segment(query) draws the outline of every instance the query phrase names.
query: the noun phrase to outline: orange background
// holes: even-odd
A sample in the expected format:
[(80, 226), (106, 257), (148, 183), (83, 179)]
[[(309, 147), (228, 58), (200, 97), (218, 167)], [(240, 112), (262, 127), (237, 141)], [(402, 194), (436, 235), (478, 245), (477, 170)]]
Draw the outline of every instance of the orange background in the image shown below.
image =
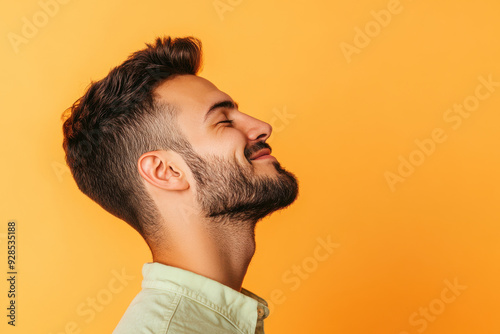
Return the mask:
[[(8, 220), (18, 221), (18, 274), (17, 327), (6, 326), (7, 281), (0, 279), (1, 333), (110, 333), (140, 288), (142, 263), (152, 260), (147, 246), (134, 230), (99, 207), (79, 191), (64, 163), (60, 114), (82, 94), (91, 80), (98, 80), (132, 53), (160, 35), (195, 36), (203, 41), (204, 67), (200, 74), (239, 102), (241, 111), (271, 123), (275, 127), (270, 143), (281, 164), (300, 178), (300, 198), (289, 208), (264, 219), (257, 227), (257, 250), (243, 285), (270, 301), (272, 311), (265, 325), (266, 333), (414, 334), (418, 333), (491, 334), (500, 332), (500, 228), (499, 201), (500, 86), (483, 86), (479, 78), (500, 82), (500, 3), (493, 1), (328, 1), (316, 2), (275, 0), (137, 1), (67, 1), (44, 16), (38, 0), (3, 2), (0, 14), (1, 73), (0, 94), (1, 174), (1, 277), (6, 276), (6, 233)], [(12, 35), (22, 36), (26, 20), (38, 23), (37, 31), (24, 30), (30, 37), (16, 47), (11, 43)], [(452, 111), (453, 106), (465, 103), (471, 111), (466, 118)], [(330, 254), (320, 248), (319, 238), (337, 244)], [(388, 172), (395, 174), (407, 171), (391, 188), (386, 178)], [(124, 271), (129, 278), (118, 282), (113, 274)], [(434, 130), (441, 131), (441, 143), (432, 138)], [(427, 143), (427, 155), (415, 142)], [(94, 298), (98, 303), (93, 310), (88, 303)], [(454, 293), (447, 284), (459, 284)]]

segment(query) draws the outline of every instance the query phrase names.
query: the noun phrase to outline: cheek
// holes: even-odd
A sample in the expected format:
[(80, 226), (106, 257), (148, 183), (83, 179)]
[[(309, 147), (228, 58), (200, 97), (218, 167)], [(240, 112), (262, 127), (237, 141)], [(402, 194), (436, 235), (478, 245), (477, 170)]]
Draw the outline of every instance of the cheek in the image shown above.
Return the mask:
[(245, 136), (242, 132), (235, 129), (225, 129), (224, 134), (220, 136), (217, 142), (219, 146), (229, 153), (230, 152), (243, 151), (247, 144)]
[(242, 155), (247, 144), (246, 138), (242, 132), (232, 128), (225, 128), (227, 129), (222, 129), (217, 133), (206, 136), (200, 143), (200, 144), (196, 150), (204, 156), (208, 155), (223, 156), (229, 157), (235, 155)]

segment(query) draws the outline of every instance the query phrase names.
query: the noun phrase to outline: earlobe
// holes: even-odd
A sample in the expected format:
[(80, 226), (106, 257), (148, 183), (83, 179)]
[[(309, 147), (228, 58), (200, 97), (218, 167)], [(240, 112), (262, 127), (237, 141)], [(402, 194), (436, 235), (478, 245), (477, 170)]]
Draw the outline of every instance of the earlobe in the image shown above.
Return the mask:
[(175, 157), (165, 151), (152, 151), (143, 154), (138, 160), (138, 170), (140, 174), (147, 182), (156, 187), (167, 190), (184, 190), (189, 188), (189, 183), (184, 172), (181, 170), (175, 162)]

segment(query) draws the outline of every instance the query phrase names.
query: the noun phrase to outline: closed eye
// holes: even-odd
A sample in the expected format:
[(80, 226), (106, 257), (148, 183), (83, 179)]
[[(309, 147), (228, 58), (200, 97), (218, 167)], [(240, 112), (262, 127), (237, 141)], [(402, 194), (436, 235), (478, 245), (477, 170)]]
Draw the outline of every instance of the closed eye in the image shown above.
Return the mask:
[(223, 120), (225, 121), (218, 122), (218, 124), (221, 123), (225, 123), (232, 124), (234, 120)]

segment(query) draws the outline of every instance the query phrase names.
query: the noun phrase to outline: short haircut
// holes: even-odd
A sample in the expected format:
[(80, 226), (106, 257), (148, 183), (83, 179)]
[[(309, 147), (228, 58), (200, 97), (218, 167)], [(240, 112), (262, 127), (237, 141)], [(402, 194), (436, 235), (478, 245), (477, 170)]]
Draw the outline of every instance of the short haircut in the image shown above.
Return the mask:
[(156, 240), (158, 225), (161, 219), (158, 208), (144, 187), (143, 180), (138, 171), (138, 159), (144, 153), (156, 150), (181, 150), (187, 143), (177, 124), (177, 108), (169, 104), (160, 103), (153, 90), (163, 82), (179, 74), (197, 74), (202, 66), (202, 42), (191, 36), (185, 38), (157, 37), (155, 44), (146, 44), (147, 47), (130, 55), (126, 61), (111, 70), (105, 78), (96, 82), (91, 82), (84, 95), (62, 114), (64, 139), (63, 144), (67, 163), (79, 189), (111, 214), (125, 221), (138, 231), (145, 240)]

